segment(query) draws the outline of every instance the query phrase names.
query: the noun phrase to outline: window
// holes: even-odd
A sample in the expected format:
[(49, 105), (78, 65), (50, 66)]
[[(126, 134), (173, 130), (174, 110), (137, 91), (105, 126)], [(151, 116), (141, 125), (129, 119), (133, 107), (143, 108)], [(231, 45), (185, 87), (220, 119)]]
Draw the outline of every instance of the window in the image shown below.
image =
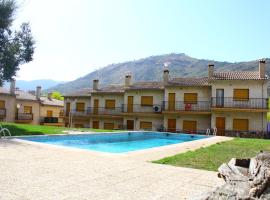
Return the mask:
[(153, 96), (141, 96), (141, 106), (153, 106)]
[(110, 99), (106, 99), (105, 102), (105, 108), (108, 109), (115, 109), (115, 100)]
[(1, 100), (0, 101), (0, 109), (5, 109), (5, 101)]
[(147, 129), (152, 130), (152, 122), (141, 121), (140, 124), (140, 129)]
[(30, 106), (24, 106), (24, 113), (27, 114), (32, 114), (32, 107)]
[(184, 93), (184, 103), (187, 104), (197, 104), (197, 95), (198, 97), (197, 93)]
[(104, 129), (111, 130), (115, 129), (114, 128), (114, 123), (108, 123), (104, 122)]
[(197, 129), (197, 122), (196, 121), (192, 121), (184, 120), (183, 123), (183, 131), (186, 132), (190, 132), (198, 130)]
[(82, 124), (74, 124), (74, 127), (77, 128), (84, 128), (84, 125)]
[(53, 117), (53, 111), (51, 110), (47, 110), (47, 117)]
[(248, 131), (249, 129), (249, 120), (247, 119), (233, 119), (233, 130), (236, 131)]
[(248, 101), (249, 99), (249, 89), (234, 89), (233, 96), (234, 100), (239, 101)]
[(83, 112), (85, 109), (85, 103), (79, 102), (81, 103), (77, 102), (79, 103), (76, 103), (76, 111), (81, 112)]

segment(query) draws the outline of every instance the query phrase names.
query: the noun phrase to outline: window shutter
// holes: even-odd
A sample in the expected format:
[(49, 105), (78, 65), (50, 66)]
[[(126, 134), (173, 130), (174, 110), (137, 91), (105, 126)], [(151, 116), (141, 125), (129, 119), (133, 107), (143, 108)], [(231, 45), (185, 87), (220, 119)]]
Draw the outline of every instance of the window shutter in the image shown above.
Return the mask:
[(31, 114), (32, 112), (32, 107), (30, 106), (24, 106), (24, 113), (27, 114)]
[(197, 95), (198, 97), (197, 93), (184, 93), (184, 103), (187, 104), (197, 104)]
[(108, 109), (115, 109), (115, 100), (114, 100), (109, 99), (105, 100), (105, 108)]
[(5, 101), (1, 100), (0, 103), (0, 109), (5, 109)]
[(248, 131), (249, 129), (249, 120), (247, 119), (233, 119), (233, 130), (236, 131)]
[(141, 105), (144, 106), (153, 106), (153, 96), (142, 96), (141, 99)]
[(104, 129), (111, 130), (115, 129), (114, 128), (114, 123), (104, 123)]
[(247, 101), (249, 98), (249, 89), (234, 89), (234, 100), (243, 101)]
[(152, 130), (152, 122), (141, 121), (140, 124), (140, 129), (147, 129)]
[(85, 103), (76, 103), (76, 111), (81, 112), (83, 112), (85, 109)]

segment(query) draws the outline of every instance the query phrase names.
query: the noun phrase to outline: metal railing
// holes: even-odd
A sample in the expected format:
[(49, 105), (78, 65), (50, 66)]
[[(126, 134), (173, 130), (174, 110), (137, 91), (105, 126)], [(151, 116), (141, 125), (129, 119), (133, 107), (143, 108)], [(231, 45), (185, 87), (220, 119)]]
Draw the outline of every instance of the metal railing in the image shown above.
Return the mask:
[(267, 109), (268, 107), (268, 99), (262, 98), (252, 98), (244, 99), (229, 97), (212, 97), (212, 104), (211, 106), (215, 108), (241, 108), (260, 109)]
[(1, 108), (0, 111), (0, 117), (5, 117), (6, 115), (6, 109), (5, 108)]
[(121, 113), (122, 109), (121, 107), (108, 108), (104, 107), (90, 107), (88, 108), (88, 112), (89, 114), (98, 115), (117, 115)]
[(17, 113), (16, 116), (16, 120), (33, 120), (33, 114), (31, 113)]
[(200, 101), (192, 102), (176, 101), (172, 102), (166, 101), (164, 101), (164, 110), (167, 111), (210, 111), (211, 101)]
[(122, 104), (122, 112), (127, 113), (160, 113), (162, 112), (162, 108), (163, 108), (162, 104), (156, 104), (149, 106), (144, 106), (140, 104)]

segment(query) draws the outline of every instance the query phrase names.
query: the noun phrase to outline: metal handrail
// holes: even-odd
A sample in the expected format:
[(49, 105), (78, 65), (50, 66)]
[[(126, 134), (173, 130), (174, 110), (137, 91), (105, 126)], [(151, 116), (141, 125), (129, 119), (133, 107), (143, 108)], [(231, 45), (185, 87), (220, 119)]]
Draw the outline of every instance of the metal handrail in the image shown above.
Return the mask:
[[(0, 123), (0, 138), (6, 139), (6, 131), (8, 133), (9, 137), (11, 137), (11, 133), (10, 133), (9, 129), (5, 128), (4, 129)], [(3, 137), (1, 136), (2, 134), (3, 132)]]

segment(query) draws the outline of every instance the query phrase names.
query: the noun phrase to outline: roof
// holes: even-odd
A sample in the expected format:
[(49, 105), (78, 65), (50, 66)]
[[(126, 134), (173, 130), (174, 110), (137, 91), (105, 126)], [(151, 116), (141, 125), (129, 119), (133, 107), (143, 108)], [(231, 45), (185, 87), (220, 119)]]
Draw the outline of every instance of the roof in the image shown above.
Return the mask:
[(94, 91), (90, 88), (82, 88), (84, 89), (79, 89), (75, 91), (66, 93), (62, 96), (66, 97), (89, 97), (91, 96), (91, 92)]
[(213, 77), (209, 78), (212, 80), (265, 80), (269, 78), (266, 74), (265, 77), (261, 78), (258, 71), (222, 71), (220, 72), (214, 72)]
[(208, 77), (187, 77), (183, 78), (173, 78), (170, 80), (169, 81), (168, 86), (209, 86), (208, 79)]
[(52, 106), (56, 106), (63, 107), (64, 105), (63, 101), (51, 98), (45, 97), (41, 97), (40, 100), (42, 105)]
[(99, 90), (93, 90), (92, 94), (93, 93), (124, 93), (124, 86), (122, 85), (109, 85), (104, 87), (97, 89)]
[(152, 82), (148, 81), (150, 82), (136, 82), (129, 86), (130, 87), (124, 88), (127, 90), (138, 90), (136, 89), (145, 90), (160, 90), (164, 89), (163, 84), (163, 82)]
[(37, 100), (35, 95), (31, 94), (28, 92), (27, 92), (20, 90), (15, 90), (16, 98), (16, 99), (21, 100), (26, 100), (35, 101), (39, 101)]
[(0, 92), (1, 94), (12, 95), (8, 89), (3, 87), (0, 87)]

